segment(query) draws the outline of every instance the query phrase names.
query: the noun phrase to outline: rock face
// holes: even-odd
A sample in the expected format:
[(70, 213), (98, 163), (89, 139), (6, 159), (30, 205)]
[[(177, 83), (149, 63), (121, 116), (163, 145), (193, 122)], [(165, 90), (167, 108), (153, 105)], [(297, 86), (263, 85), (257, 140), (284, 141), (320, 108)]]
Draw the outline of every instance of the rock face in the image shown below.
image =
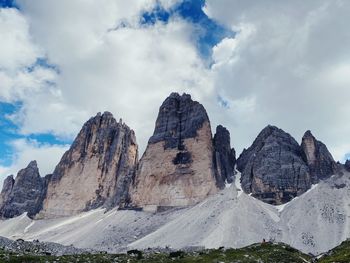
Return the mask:
[(303, 137), (301, 146), (303, 150), (304, 155), (304, 159), (309, 167), (313, 185), (320, 180), (328, 178), (336, 172), (336, 164), (332, 156), (325, 145), (321, 142), (315, 139), (315, 138), (309, 130), (305, 132)]
[(82, 129), (70, 148), (64, 155), (51, 176), (48, 181), (47, 193), (43, 203), (43, 208), (38, 217), (55, 217), (72, 215), (84, 211), (102, 206), (111, 208), (121, 204), (127, 199), (129, 186), (138, 158), (138, 148), (134, 132), (127, 126), (121, 122), (116, 122), (111, 113), (106, 112), (103, 114), (98, 114), (85, 123)]
[(350, 160), (346, 160), (345, 165), (344, 165), (346, 170), (349, 172), (350, 172)]
[(217, 185), (221, 188), (225, 187), (225, 183), (231, 183), (234, 181), (235, 167), (236, 159), (235, 155), (235, 151), (230, 145), (230, 134), (228, 130), (220, 125), (216, 127), (216, 132), (214, 136), (213, 142), (214, 146), (214, 167), (217, 172)]
[(3, 208), (7, 203), (10, 197), (10, 195), (12, 191), (15, 181), (13, 177), (13, 175), (9, 175), (4, 181), (2, 190), (0, 194), (0, 214), (2, 214)]
[(250, 193), (255, 197), (265, 202), (272, 204), (281, 204), (287, 202), (296, 196), (302, 194), (311, 187), (311, 177), (308, 167), (302, 157), (302, 149), (294, 139), (289, 134), (274, 126), (266, 126), (260, 133), (251, 146), (243, 151), (237, 161), (237, 168), (241, 173), (242, 187), (245, 192)]
[(198, 202), (217, 191), (213, 161), (213, 147), (211, 130), (209, 120), (206, 112), (203, 106), (197, 102), (192, 100), (190, 95), (184, 94), (181, 96), (176, 93), (172, 93), (163, 103), (160, 108), (153, 135), (149, 140), (146, 150), (140, 161), (136, 175), (133, 182), (133, 188), (131, 192), (132, 205), (145, 208), (152, 207), (187, 206)]
[(38, 170), (36, 161), (32, 161), (26, 168), (19, 171), (15, 179), (11, 176), (7, 177), (4, 183), (3, 189), (1, 193), (0, 206), (0, 216), (6, 218), (11, 218), (20, 215), (25, 212), (28, 212), (28, 217), (33, 217), (41, 208), (43, 197), (45, 193), (45, 179), (40, 177), (39, 170)]

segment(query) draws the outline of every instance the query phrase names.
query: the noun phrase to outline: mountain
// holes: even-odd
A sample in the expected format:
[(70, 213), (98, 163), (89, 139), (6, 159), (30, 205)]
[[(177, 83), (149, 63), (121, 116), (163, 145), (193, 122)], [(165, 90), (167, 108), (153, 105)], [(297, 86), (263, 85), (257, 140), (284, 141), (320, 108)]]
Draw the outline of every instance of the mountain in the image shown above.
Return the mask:
[(70, 148), (63, 156), (61, 160), (55, 169), (48, 183), (47, 192), (46, 196), (43, 202), (43, 208), (37, 218), (66, 216), (75, 214), (102, 206), (109, 208), (115, 207), (125, 202), (127, 198), (129, 186), (138, 160), (138, 148), (134, 132), (126, 125), (120, 121), (118, 122), (114, 119), (111, 113), (106, 112), (101, 115), (100, 113), (86, 122)]
[(299, 145), (291, 135), (274, 126), (266, 126), (259, 134), (251, 146), (247, 149), (243, 151), (237, 161), (237, 168), (242, 174), (242, 187), (245, 192), (250, 193), (257, 198), (271, 204), (281, 204), (289, 201), (293, 198), (303, 193), (311, 187), (311, 178), (307, 164), (302, 160), (302, 151)]
[(172, 93), (163, 103), (160, 108), (156, 123), (154, 132), (148, 142), (147, 148), (140, 161), (138, 167), (131, 191), (132, 204), (137, 207), (143, 207), (146, 209), (157, 209), (162, 207), (185, 206), (195, 204), (218, 191), (213, 162), (213, 153), (214, 149), (213, 145), (211, 129), (209, 119), (203, 106), (199, 103), (192, 100), (190, 95), (186, 94), (180, 95), (177, 93)]
[(321, 142), (316, 139), (309, 130), (305, 132), (303, 137), (301, 146), (304, 154), (304, 158), (309, 168), (311, 176), (312, 183), (317, 183), (321, 179), (325, 179), (332, 175), (336, 173), (336, 164), (332, 156), (325, 145)]
[(234, 148), (231, 148), (230, 135), (229, 131), (221, 125), (216, 126), (216, 132), (213, 139), (214, 149), (214, 168), (217, 173), (217, 185), (222, 189), (226, 183), (231, 183), (234, 181), (236, 158), (236, 154)]
[(262, 130), (249, 148), (244, 150), (237, 160), (237, 169), (242, 172), (242, 186), (245, 192), (250, 193), (255, 197), (268, 203), (276, 205), (283, 204), (300, 195), (310, 189), (311, 185), (328, 178), (332, 175), (336, 173), (336, 164), (333, 159), (327, 148), (323, 143), (319, 141), (308, 130), (304, 135), (300, 146), (291, 135), (276, 127), (269, 125)]
[(209, 119), (204, 107), (186, 94), (172, 93), (160, 106), (154, 130), (142, 158), (138, 162), (138, 148), (134, 132), (121, 121), (117, 122), (110, 112), (99, 113), (85, 123), (69, 150), (65, 153), (52, 174), (41, 178), (36, 162), (32, 162), (15, 177), (9, 176), (4, 182), (0, 197), (0, 236), (33, 240), (51, 241), (66, 245), (117, 252), (133, 249), (170, 246), (176, 249), (187, 247), (241, 247), (266, 240), (283, 242), (304, 252), (316, 254), (329, 250), (350, 236), (350, 160), (343, 165), (334, 161), (326, 146), (315, 138), (309, 130), (305, 133), (300, 144), (289, 134), (274, 126), (267, 126), (262, 130), (249, 148), (244, 150), (236, 161), (235, 151), (231, 146), (230, 132), (219, 124), (213, 137)]
[(21, 215), (22, 213), (27, 212), (29, 217), (34, 216), (41, 208), (42, 200), (45, 194), (45, 179), (40, 177), (40, 176), (36, 161), (31, 161), (27, 167), (19, 171), (15, 179), (14, 179), (12, 175), (5, 179), (3, 189), (1, 193), (0, 204), (0, 217), (9, 218)]

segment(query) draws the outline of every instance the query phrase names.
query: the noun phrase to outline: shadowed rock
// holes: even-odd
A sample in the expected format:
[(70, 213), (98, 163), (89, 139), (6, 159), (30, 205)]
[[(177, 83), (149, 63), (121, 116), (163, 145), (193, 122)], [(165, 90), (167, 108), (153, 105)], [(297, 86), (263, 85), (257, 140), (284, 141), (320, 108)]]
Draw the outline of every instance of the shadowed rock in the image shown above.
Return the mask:
[(117, 122), (109, 111), (102, 114), (98, 114), (85, 123), (69, 150), (65, 153), (49, 179), (47, 193), (43, 203), (43, 209), (38, 217), (49, 217), (66, 216), (96, 208), (102, 206), (110, 208), (120, 205), (127, 199), (129, 186), (138, 158), (138, 148), (134, 132), (126, 125), (121, 122)]
[(305, 133), (302, 139), (301, 148), (302, 146), (304, 160), (305, 160), (309, 167), (313, 185), (320, 180), (328, 178), (336, 172), (336, 164), (332, 156), (325, 145), (321, 142), (315, 139), (315, 138), (309, 130), (305, 132)]
[(161, 107), (157, 118), (154, 132), (148, 143), (150, 144), (154, 144), (158, 142), (164, 142), (164, 149), (175, 149), (182, 150), (184, 147), (183, 143), (185, 139), (197, 137), (197, 131), (203, 126), (204, 122), (209, 122), (207, 114), (203, 106), (199, 103), (192, 100), (190, 94), (184, 94), (181, 96), (177, 93), (172, 93), (163, 103)]
[(346, 170), (349, 172), (350, 172), (350, 160), (346, 160), (345, 165), (344, 165)]
[(230, 134), (228, 130), (220, 125), (216, 127), (216, 132), (213, 139), (214, 147), (214, 167), (217, 172), (217, 183), (220, 188), (223, 188), (225, 185), (225, 183), (232, 183), (234, 179), (234, 175), (235, 171), (234, 171), (236, 160), (235, 154), (235, 150), (230, 146)]
[(32, 217), (40, 210), (44, 192), (45, 192), (45, 186), (44, 179), (40, 177), (40, 176), (36, 161), (32, 161), (26, 168), (19, 171), (15, 179), (15, 181), (11, 175), (5, 180), (3, 189), (1, 195), (2, 203), (0, 211), (0, 217), (11, 218), (20, 215), (25, 212), (27, 212), (29, 217)]
[(302, 157), (302, 150), (294, 138), (280, 129), (274, 126), (268, 126), (263, 129), (249, 148), (244, 150), (237, 161), (237, 168), (242, 174), (242, 186), (244, 191), (248, 193), (252, 193), (255, 197), (265, 202), (273, 204), (281, 204), (287, 202), (296, 196), (302, 194), (311, 187), (311, 179), (308, 167)]
[(9, 175), (4, 181), (2, 190), (0, 194), (0, 214), (2, 214), (3, 208), (6, 204), (9, 198), (13, 188), (15, 181), (13, 177), (13, 175)]

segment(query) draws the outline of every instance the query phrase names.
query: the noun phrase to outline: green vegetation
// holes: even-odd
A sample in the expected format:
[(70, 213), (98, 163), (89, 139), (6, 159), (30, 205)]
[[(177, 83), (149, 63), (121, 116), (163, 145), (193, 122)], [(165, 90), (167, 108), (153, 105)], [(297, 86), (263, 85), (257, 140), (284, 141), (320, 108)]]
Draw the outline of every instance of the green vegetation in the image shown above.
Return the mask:
[[(66, 256), (53, 256), (22, 254), (21, 255), (6, 251), (0, 249), (0, 262), (33, 262), (37, 263), (46, 262), (97, 262), (101, 263), (108, 262), (119, 262), (140, 263), (144, 262), (161, 263), (175, 262), (176, 263), (208, 263), (231, 262), (249, 263), (251, 262), (286, 263), (291, 262), (296, 263), (315, 262), (311, 257), (287, 245), (281, 243), (277, 244), (265, 243), (263, 244), (256, 244), (240, 249), (213, 249), (187, 253), (179, 251), (168, 253), (158, 253), (160, 252), (147, 253), (136, 250), (132, 250), (125, 254), (89, 254)], [(331, 262), (350, 262), (350, 241), (346, 241), (323, 257), (317, 261), (322, 263)]]
[(317, 262), (324, 263), (329, 263), (333, 262), (342, 263), (349, 263), (350, 261), (350, 240), (349, 240), (342, 242), (342, 244), (335, 248), (330, 251)]

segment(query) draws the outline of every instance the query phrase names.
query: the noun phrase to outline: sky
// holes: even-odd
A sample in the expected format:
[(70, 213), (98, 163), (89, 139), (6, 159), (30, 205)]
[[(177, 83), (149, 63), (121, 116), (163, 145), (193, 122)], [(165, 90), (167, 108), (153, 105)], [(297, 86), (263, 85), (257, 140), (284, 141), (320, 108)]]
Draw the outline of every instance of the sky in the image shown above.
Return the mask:
[(259, 132), (268, 124), (275, 125), (290, 133), (299, 143), (305, 130), (311, 130), (315, 137), (325, 143), (336, 160), (343, 161), (350, 156), (350, 123), (347, 118), (350, 114), (350, 30), (350, 0), (304, 0), (285, 1), (273, 0), (257, 1), (235, 0), (139, 0), (135, 1), (117, 0), (0, 0), (0, 183), (8, 174), (15, 174), (32, 160), (37, 160), (41, 176), (51, 173), (63, 154), (69, 147), (85, 121), (98, 112), (111, 111), (116, 119), (122, 118), (125, 123), (135, 130), (141, 154), (145, 149), (148, 139), (153, 133), (155, 120), (161, 103), (171, 92), (188, 93), (206, 107), (214, 133), (216, 125), (222, 124), (231, 132), (231, 143), (238, 154), (250, 145)]

